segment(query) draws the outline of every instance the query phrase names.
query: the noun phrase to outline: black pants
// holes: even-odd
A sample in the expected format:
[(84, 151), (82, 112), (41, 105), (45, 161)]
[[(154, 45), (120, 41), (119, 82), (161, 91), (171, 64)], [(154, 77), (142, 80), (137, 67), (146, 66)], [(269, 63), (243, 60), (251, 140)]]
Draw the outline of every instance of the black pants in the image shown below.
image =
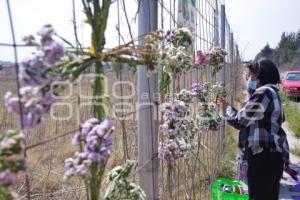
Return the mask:
[(247, 175), (248, 179), (249, 193), (250, 200), (278, 200), (280, 182), (283, 172), (283, 162), (282, 155), (277, 152), (271, 152), (265, 149), (263, 152), (250, 157), (248, 160), (248, 170)]

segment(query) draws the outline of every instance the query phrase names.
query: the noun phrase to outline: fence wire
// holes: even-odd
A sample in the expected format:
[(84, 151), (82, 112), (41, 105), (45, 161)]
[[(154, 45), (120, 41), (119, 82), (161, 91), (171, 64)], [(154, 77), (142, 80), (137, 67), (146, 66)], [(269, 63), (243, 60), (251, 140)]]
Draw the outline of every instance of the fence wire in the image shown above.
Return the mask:
[[(66, 183), (61, 180), (64, 172), (63, 160), (77, 150), (71, 144), (71, 135), (78, 130), (78, 122), (82, 122), (92, 116), (91, 108), (75, 87), (74, 93), (69, 100), (78, 116), (73, 116), (67, 121), (57, 121), (48, 117), (40, 127), (29, 132), (27, 137), (28, 167), (27, 173), (29, 183), (24, 185), (25, 179), (21, 176), (15, 189), (25, 199), (26, 189), (32, 199), (85, 199), (85, 190), (79, 188), (84, 188), (84, 183), (79, 180), (75, 180), (70, 183)], [(191, 157), (176, 161), (174, 170), (172, 187), (173, 187), (172, 199), (210, 199), (210, 185), (219, 174), (222, 155), (221, 145), (226, 138), (222, 137), (220, 131), (201, 131), (197, 134), (199, 135), (198, 148)], [(137, 159), (137, 114), (140, 110), (130, 105), (136, 105), (136, 87), (137, 76), (127, 64), (121, 64), (121, 70), (118, 77), (112, 70), (105, 71), (108, 79), (108, 93), (118, 97), (111, 98), (108, 103), (108, 113), (110, 117), (121, 115), (121, 119), (115, 121), (116, 131), (114, 135), (113, 154), (108, 164), (108, 168), (118, 165), (129, 159)], [(229, 23), (226, 18), (225, 36), (221, 36), (220, 25), (220, 2), (216, 0), (197, 0), (195, 6), (195, 30), (193, 34), (195, 51), (200, 50), (208, 51), (220, 44), (221, 37), (225, 37), (226, 48), (228, 55), (226, 59), (225, 74), (226, 87), (232, 92), (232, 102), (237, 96), (236, 91), (241, 91), (237, 75), (241, 73), (241, 60), (239, 54), (238, 47), (235, 42)], [(110, 35), (112, 41), (108, 41), (108, 47), (126, 43), (133, 37), (137, 37), (137, 17), (139, 10), (139, 1), (127, 1), (117, 0), (112, 3), (106, 36)], [(172, 0), (157, 0), (158, 6), (158, 27), (165, 32), (180, 25), (178, 21), (178, 1)], [(181, 75), (177, 82), (176, 90), (189, 89), (193, 83), (197, 82), (202, 84), (206, 82), (217, 83), (219, 75), (213, 78), (211, 69), (194, 69)], [(84, 26), (79, 26), (77, 22), (78, 8), (81, 1), (72, 0), (70, 9), (66, 7), (66, 11), (71, 12), (75, 43), (79, 50), (87, 46), (80, 35), (85, 30)], [(18, 72), (18, 68), (16, 72), (2, 71), (0, 75), (0, 95), (3, 96), (6, 90), (17, 91), (20, 86), (16, 85), (15, 76)], [(6, 111), (3, 104), (0, 104), (0, 131), (17, 127), (16, 117)], [(167, 177), (166, 164), (161, 160), (159, 168), (159, 199), (171, 199), (166, 187)], [(0, 43), (1, 48), (14, 49), (27, 48), (23, 45), (4, 41)], [(69, 111), (67, 107), (56, 108), (55, 113), (62, 116)], [(87, 80), (84, 85), (85, 89), (84, 96), (93, 94)], [(140, 166), (133, 175), (138, 182), (137, 173), (146, 166)], [(17, 60), (13, 66), (18, 66)], [(154, 155), (150, 162), (158, 155)], [(122, 118), (126, 117), (126, 121)]]

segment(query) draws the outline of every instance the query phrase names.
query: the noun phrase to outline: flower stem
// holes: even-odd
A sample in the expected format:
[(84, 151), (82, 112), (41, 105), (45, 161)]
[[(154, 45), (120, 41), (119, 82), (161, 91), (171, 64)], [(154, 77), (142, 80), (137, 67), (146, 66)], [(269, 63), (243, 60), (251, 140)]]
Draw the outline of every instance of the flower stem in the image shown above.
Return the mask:
[(103, 177), (104, 170), (100, 169), (100, 172), (99, 169), (96, 167), (91, 167), (91, 177), (89, 181), (89, 195), (88, 195), (90, 200), (99, 200), (100, 189), (102, 180), (102, 175)]
[[(103, 0), (101, 6), (98, 0), (93, 0), (93, 13), (88, 1), (82, 0), (82, 1), (87, 19), (87, 21), (90, 25), (92, 30), (91, 39), (94, 52), (92, 56), (95, 58), (95, 68), (93, 90), (93, 111), (94, 117), (98, 118), (100, 121), (104, 119), (106, 114), (105, 111), (105, 97), (104, 90), (105, 86), (104, 77), (104, 70), (102, 62), (104, 58), (101, 58), (102, 53), (105, 43), (105, 33), (111, 1), (109, 0)], [(105, 167), (93, 166), (90, 168), (91, 172), (91, 176), (88, 180), (88, 195), (90, 200), (99, 200), (99, 196), (102, 178), (104, 173)]]
[(172, 179), (171, 181), (172, 177), (172, 167), (171, 163), (168, 163), (167, 166), (167, 186), (169, 194), (169, 198), (172, 199), (173, 199), (172, 196), (172, 187), (171, 183)]
[(93, 95), (94, 99), (93, 104), (93, 108), (94, 116), (100, 120), (103, 120), (105, 116), (105, 105), (104, 86), (104, 71), (103, 66), (101, 61), (96, 61), (95, 66), (95, 75)]

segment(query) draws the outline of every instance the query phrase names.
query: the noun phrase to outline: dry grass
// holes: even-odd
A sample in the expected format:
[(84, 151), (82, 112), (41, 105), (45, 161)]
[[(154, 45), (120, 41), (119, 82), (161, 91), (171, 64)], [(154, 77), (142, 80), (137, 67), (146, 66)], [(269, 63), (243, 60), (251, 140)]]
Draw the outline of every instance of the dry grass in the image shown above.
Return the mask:
[[(66, 182), (62, 180), (64, 172), (64, 159), (71, 156), (77, 149), (71, 145), (71, 139), (73, 134), (71, 134), (34, 148), (28, 151), (28, 159), (29, 173), (31, 185), (31, 192), (33, 199), (56, 199), (60, 200), (77, 199), (85, 199), (85, 190), (83, 182), (78, 177)], [(181, 199), (209, 199), (209, 187), (220, 171), (220, 162), (223, 158), (224, 153), (219, 151), (220, 138), (218, 132), (213, 132), (202, 132), (199, 137), (201, 145), (194, 155), (189, 158), (176, 162), (174, 172), (172, 179), (173, 197), (177, 196)], [(57, 121), (48, 116), (44, 120), (43, 124), (39, 127), (27, 133), (27, 144), (31, 145), (39, 142), (62, 134), (78, 128), (78, 123), (76, 115), (67, 120)], [(131, 119), (126, 121), (124, 130), (127, 136), (128, 150), (131, 159), (137, 160), (137, 122), (134, 114)], [(114, 154), (110, 159), (108, 165), (108, 169), (123, 162), (123, 149), (121, 121), (116, 120), (116, 129), (113, 146)], [(7, 112), (1, 99), (0, 104), (0, 132), (10, 128), (16, 128), (18, 125), (16, 116)], [(16, 87), (14, 77), (0, 76), (0, 95), (2, 98), (7, 90), (16, 91)], [(166, 165), (160, 165), (159, 172), (159, 178), (160, 196), (167, 200), (166, 183)], [(178, 88), (189, 88), (192, 83), (197, 81), (197, 74), (195, 71), (187, 74), (179, 80)], [(80, 123), (92, 116), (90, 107), (85, 107), (79, 111)], [(24, 177), (20, 175), (18, 183), (15, 188), (22, 198), (25, 194)], [(115, 109), (111, 107), (121, 100), (111, 97), (109, 99), (108, 114), (111, 118)], [(78, 100), (78, 92), (74, 92), (71, 98), (66, 101), (73, 103), (72, 104), (75, 111), (79, 107)], [(111, 94), (113, 83), (119, 80), (112, 74), (108, 74), (108, 93)], [(123, 80), (131, 81), (136, 86), (136, 76), (128, 72), (123, 72)], [(57, 107), (55, 113), (60, 116), (64, 116), (68, 111), (66, 107)], [(84, 86), (84, 90), (85, 95), (92, 94), (87, 81)], [(131, 89), (128, 85), (123, 85), (123, 95), (131, 93)], [(125, 101), (135, 105), (136, 99), (136, 96)], [(80, 99), (81, 106), (88, 101), (85, 99)], [(120, 88), (116, 87), (116, 93), (120, 95)], [(209, 76), (203, 76), (202, 83)], [(104, 184), (106, 187), (106, 179)]]

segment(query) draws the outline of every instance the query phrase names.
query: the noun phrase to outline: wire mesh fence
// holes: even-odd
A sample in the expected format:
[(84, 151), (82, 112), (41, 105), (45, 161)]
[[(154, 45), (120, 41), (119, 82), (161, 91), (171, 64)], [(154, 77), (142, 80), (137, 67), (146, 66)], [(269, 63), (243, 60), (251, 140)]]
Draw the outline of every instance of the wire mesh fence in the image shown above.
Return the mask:
[[(20, 176), (15, 188), (21, 199), (25, 199), (29, 192), (32, 199), (86, 199), (84, 182), (79, 179), (74, 179), (68, 182), (62, 180), (64, 172), (64, 159), (72, 154), (77, 149), (71, 145), (72, 135), (80, 129), (80, 124), (92, 116), (90, 97), (92, 93), (89, 74), (92, 70), (89, 70), (81, 81), (67, 91), (65, 103), (55, 105), (52, 109), (52, 116), (47, 117), (41, 126), (33, 130), (26, 132), (26, 148), (28, 164), (27, 177), (30, 186), (26, 184), (25, 178)], [(157, 195), (159, 199), (210, 199), (210, 184), (217, 178), (220, 168), (220, 163), (226, 134), (218, 130), (198, 130), (198, 147), (189, 157), (176, 161), (172, 168), (173, 174), (169, 176), (168, 162), (160, 161), (158, 168), (158, 188)], [(115, 119), (116, 131), (114, 135), (113, 152), (108, 164), (109, 169), (129, 159), (137, 160), (138, 150), (137, 113), (142, 110), (137, 106), (137, 75), (132, 68), (126, 64), (120, 64), (121, 68), (117, 74), (112, 70), (112, 63), (105, 63), (106, 91), (109, 98), (106, 112), (109, 117)], [(209, 51), (221, 44), (221, 38), (225, 38), (225, 48), (228, 53), (224, 67), (226, 88), (230, 92), (233, 102), (241, 86), (238, 79), (242, 71), (238, 47), (235, 42), (229, 23), (226, 18), (225, 35), (221, 33), (221, 25), (220, 2), (216, 0), (196, 0), (192, 10), (191, 17), (193, 32), (193, 45), (194, 51), (200, 50)], [(138, 16), (140, 8), (140, 1), (131, 1), (117, 0), (112, 2), (106, 35), (106, 48), (110, 48), (127, 43), (138, 36)], [(158, 8), (157, 12), (158, 18), (157, 23), (159, 28), (165, 33), (169, 30), (177, 27), (188, 26), (180, 20), (184, 1), (168, 0), (157, 0)], [(171, 86), (173, 91), (178, 92), (183, 89), (190, 89), (193, 83), (203, 84), (207, 82), (214, 84), (221, 81), (222, 72), (214, 76), (211, 68), (202, 69), (198, 68), (181, 74), (177, 79), (175, 85)], [(73, 0), (65, 11), (71, 13), (73, 34), (75, 43), (78, 48), (87, 48), (89, 40), (85, 39), (85, 33), (89, 33), (86, 27), (78, 22), (79, 17), (81, 20), (80, 1)], [(0, 107), (0, 132), (18, 126), (17, 117), (7, 111), (2, 101)], [(19, 87), (16, 83), (15, 75), (19, 73), (4, 74), (2, 69), (0, 76), (0, 96), (4, 96), (6, 90), (17, 91)], [(10, 51), (14, 49), (18, 52), (22, 48), (26, 48), (19, 44), (1, 41), (0, 46)], [(138, 172), (147, 165), (138, 167), (133, 175), (138, 183), (139, 181)], [(161, 105), (165, 99), (160, 97), (156, 102)], [(18, 71), (18, 59), (14, 59), (14, 65)], [(14, 0), (12, 6), (12, 18), (19, 14), (13, 12)], [(10, 0), (0, 3), (3, 5), (8, 4)], [(106, 179), (102, 191), (108, 183)], [(173, 180), (170, 185), (167, 179)], [(163, 140), (159, 135), (158, 141)], [(12, 23), (12, 27), (17, 26)]]

